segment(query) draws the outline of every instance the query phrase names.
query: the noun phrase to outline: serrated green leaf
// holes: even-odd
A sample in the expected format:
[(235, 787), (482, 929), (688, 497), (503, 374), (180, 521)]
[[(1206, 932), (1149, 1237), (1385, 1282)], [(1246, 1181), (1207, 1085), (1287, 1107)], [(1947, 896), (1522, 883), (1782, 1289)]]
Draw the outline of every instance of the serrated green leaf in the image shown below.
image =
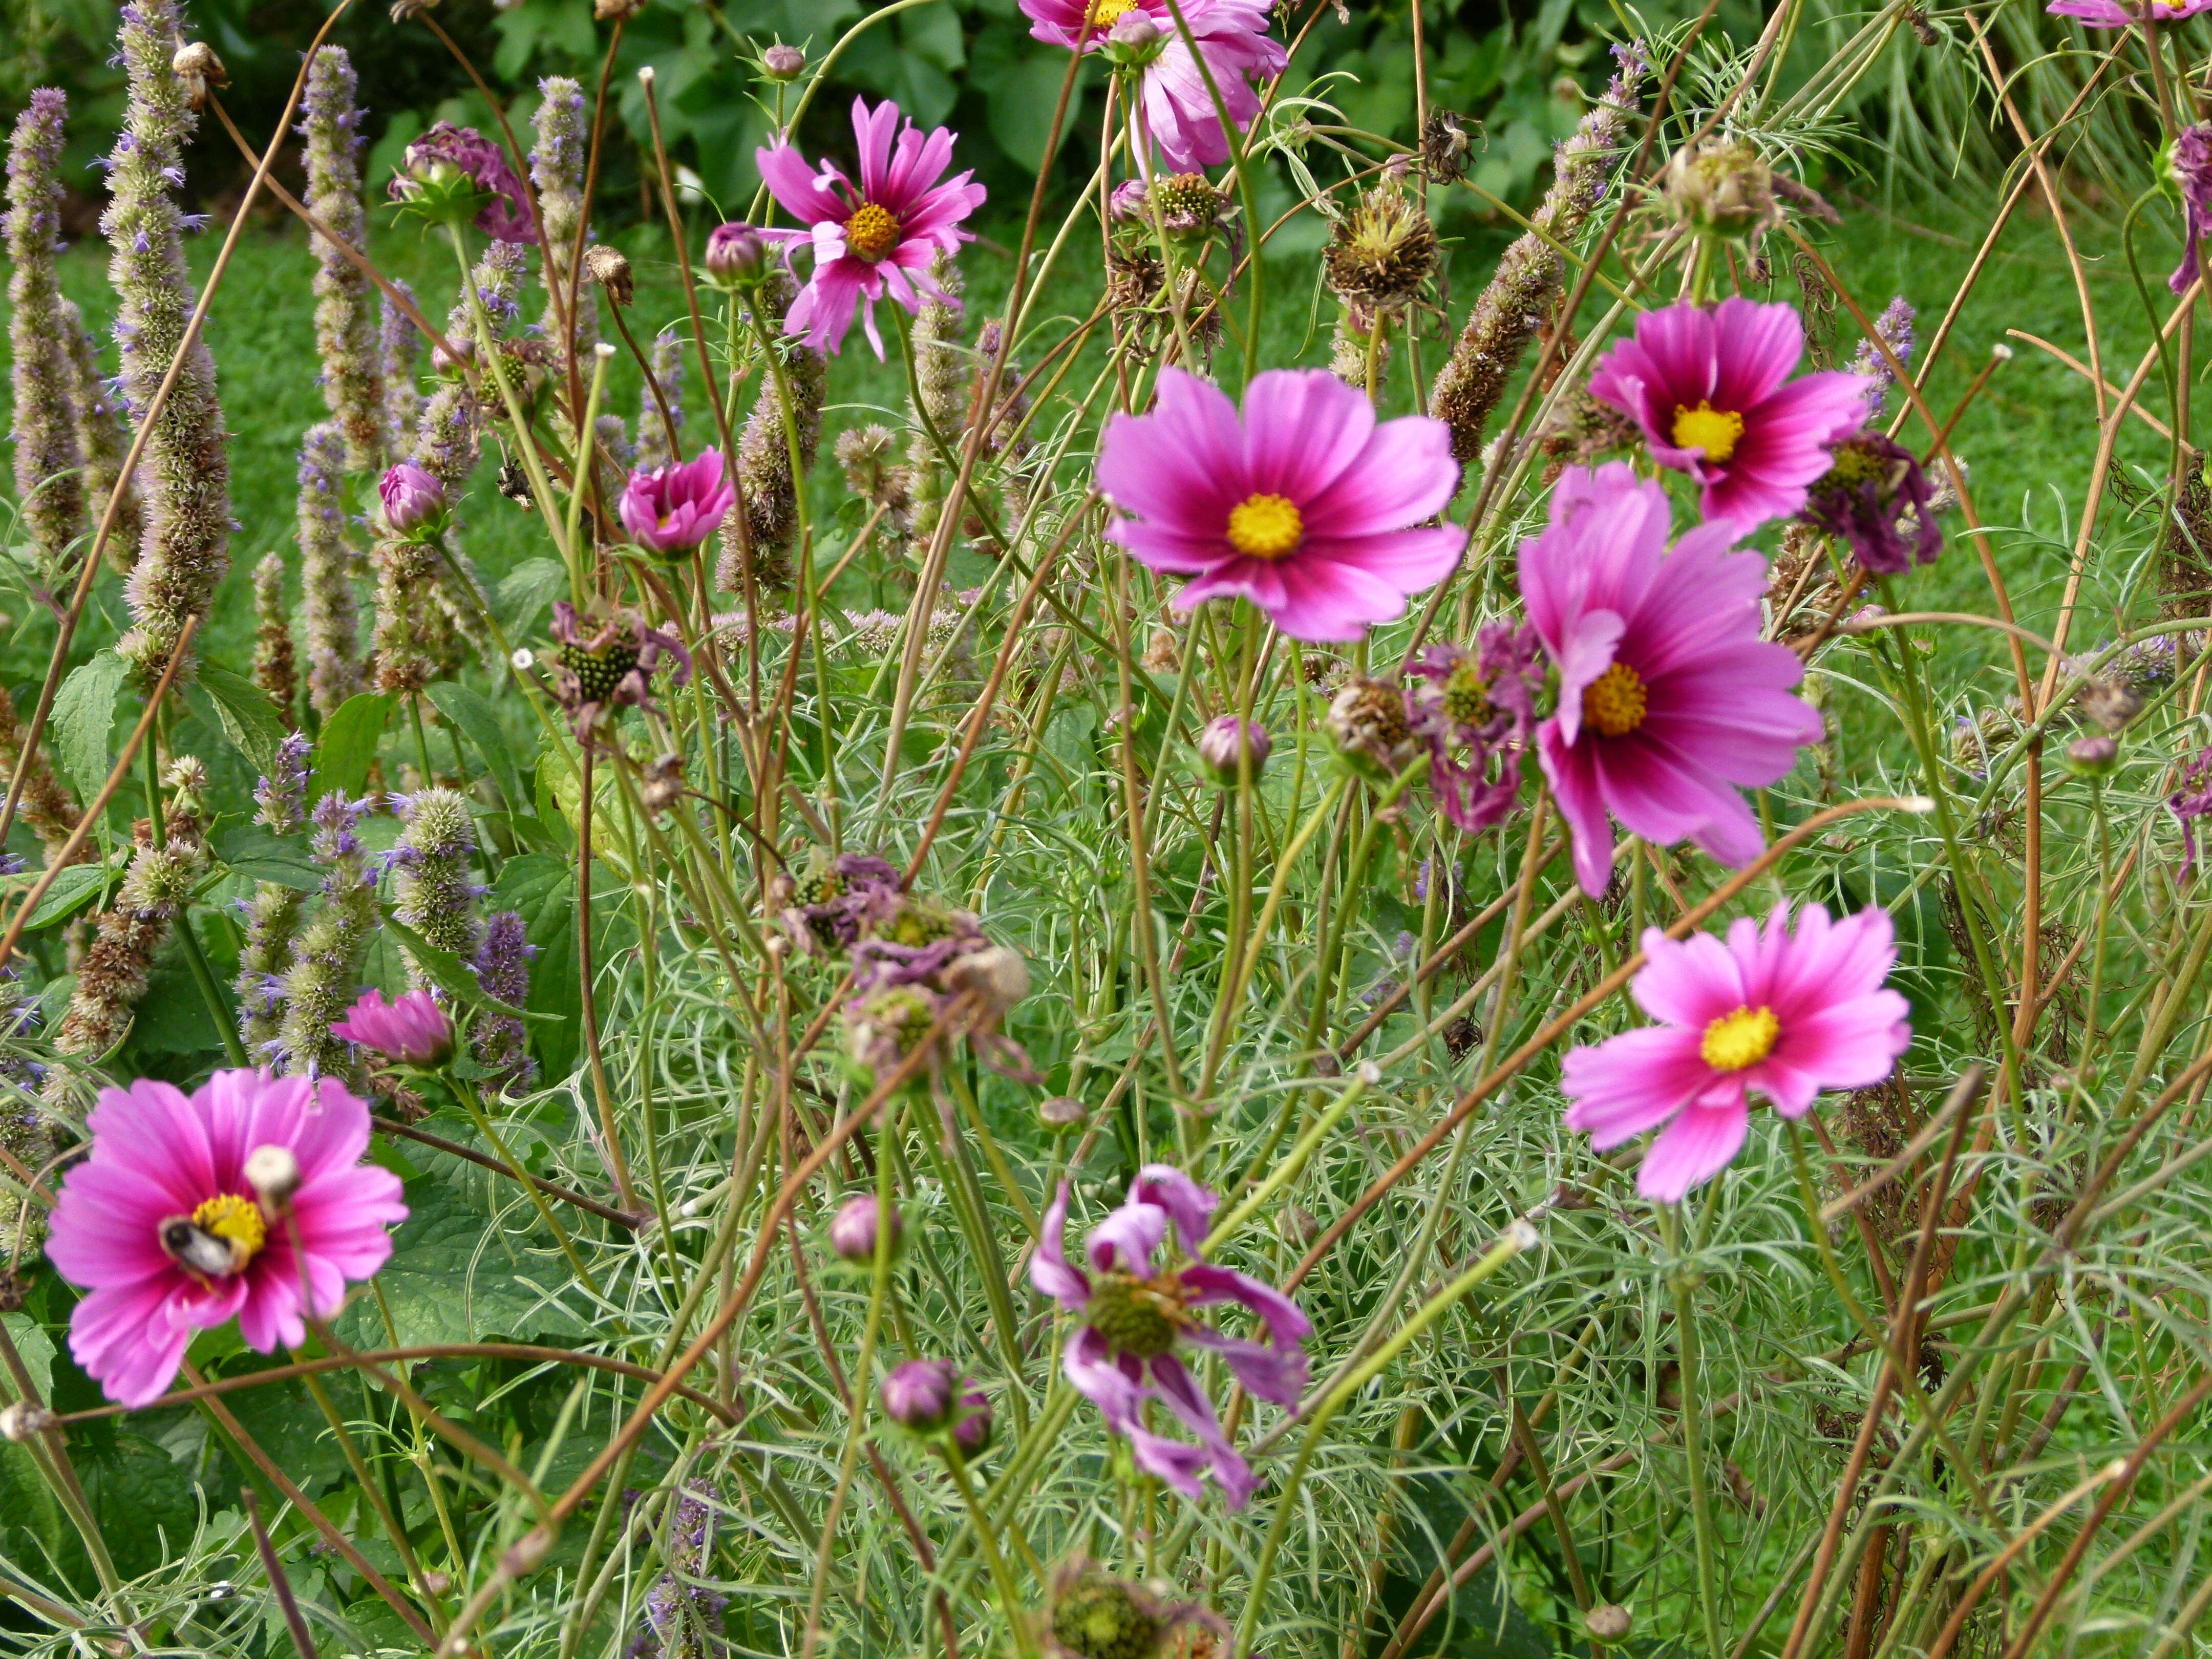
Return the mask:
[(198, 670), (198, 690), (204, 692), (226, 736), (263, 776), (274, 775), (279, 747), (288, 732), (284, 722), (266, 693), (250, 679), (210, 662), (202, 662)]
[(510, 1006), (484, 992), (473, 969), (454, 952), (431, 945), (416, 932), (387, 913), (382, 924), (386, 931), (398, 939), (418, 968), (436, 987), (463, 1004), (525, 1019), (546, 1018)]
[[(392, 1255), (379, 1274), (379, 1286), (402, 1346), (468, 1342), (503, 1337), (571, 1336), (582, 1334), (578, 1318), (522, 1280), (528, 1270), (511, 1255), (493, 1224), (439, 1174), (407, 1183), (404, 1194), (411, 1213), (394, 1235)], [(342, 1338), (362, 1346), (384, 1346), (386, 1337), (375, 1297), (355, 1300), (337, 1322)], [(562, 1282), (567, 1275), (550, 1273), (542, 1275), (548, 1286)]]
[[(102, 863), (73, 865), (58, 872), (26, 926), (26, 931), (34, 931), (52, 925), (75, 913), (100, 890), (112, 872)], [(14, 890), (26, 890), (41, 878), (29, 874), (9, 884)]]
[(111, 766), (109, 740), (118, 698), (127, 677), (127, 665), (112, 651), (101, 651), (72, 672), (57, 694), (51, 717), (58, 763), (86, 799), (93, 797), (105, 782)]
[(335, 789), (349, 799), (361, 796), (396, 699), (389, 695), (363, 693), (349, 699), (325, 724), (315, 752), (312, 795), (315, 800)]
[(490, 703), (472, 690), (454, 681), (428, 686), (427, 695), (441, 714), (462, 732), (483, 757), (511, 811), (519, 811), (526, 803), (511, 745)]
[(532, 964), (526, 1006), (543, 1019), (531, 1031), (531, 1042), (547, 1079), (567, 1078), (574, 1065), (580, 1004), (574, 932), (575, 892), (573, 864), (566, 859), (544, 853), (532, 853), (510, 859), (502, 865), (489, 903), (495, 910), (513, 910), (522, 917), (526, 939), (538, 951)]
[(521, 637), (533, 627), (540, 612), (568, 586), (567, 571), (558, 560), (535, 559), (521, 562), (500, 581), (492, 597), (492, 608), (510, 645), (521, 644)]
[(257, 824), (230, 825), (215, 839), (214, 852), (233, 872), (257, 881), (266, 881), (304, 891), (316, 890), (321, 884), (324, 874), (297, 840), (277, 836)]

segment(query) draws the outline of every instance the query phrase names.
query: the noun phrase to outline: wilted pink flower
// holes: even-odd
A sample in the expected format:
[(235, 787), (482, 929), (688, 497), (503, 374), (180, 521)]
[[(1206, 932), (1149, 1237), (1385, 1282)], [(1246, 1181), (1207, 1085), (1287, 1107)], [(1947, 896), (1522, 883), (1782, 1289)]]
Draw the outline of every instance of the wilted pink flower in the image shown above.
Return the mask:
[(1740, 535), (1803, 507), (1808, 487), (1830, 469), (1827, 445), (1857, 432), (1865, 417), (1866, 385), (1858, 374), (1841, 370), (1825, 371), (1789, 380), (1803, 352), (1803, 325), (1795, 307), (1732, 297), (1711, 308), (1682, 302), (1639, 316), (1632, 337), (1616, 341), (1588, 385), (1590, 396), (1637, 420), (1656, 461), (1686, 473), (1702, 486), (1701, 507), (1708, 522), (1731, 524)]
[(915, 313), (926, 299), (957, 307), (958, 302), (927, 274), (937, 252), (952, 254), (973, 234), (957, 227), (987, 197), (984, 186), (970, 184), (971, 172), (940, 183), (951, 156), (955, 135), (940, 126), (926, 136), (888, 99), (872, 110), (858, 97), (851, 111), (860, 155), (860, 180), (857, 187), (833, 161), (813, 172), (796, 150), (785, 143), (756, 151), (758, 171), (779, 204), (808, 229), (766, 229), (760, 235), (786, 247), (811, 242), (814, 262), (811, 280), (787, 313), (784, 329), (826, 352), (836, 353), (857, 308), (862, 312), (864, 331), (880, 360), (884, 351), (873, 315), (873, 302), (884, 294)]
[(2191, 762), (2182, 764), (2177, 788), (2166, 798), (2168, 809), (2177, 818), (2183, 839), (2185, 856), (2179, 878), (2185, 883), (2192, 873), (2197, 850), (2193, 824), (2196, 819), (2212, 813), (2212, 748), (2207, 748)]
[(1764, 930), (1748, 917), (1731, 923), (1725, 943), (1708, 934), (1677, 943), (1653, 927), (1641, 941), (1649, 963), (1631, 983), (1635, 1000), (1656, 1023), (1571, 1052), (1563, 1064), (1562, 1089), (1572, 1102), (1565, 1119), (1569, 1127), (1589, 1132), (1601, 1152), (1665, 1123), (1638, 1168), (1638, 1190), (1657, 1202), (1674, 1202), (1731, 1163), (1747, 1137), (1748, 1092), (1757, 1091), (1786, 1117), (1801, 1118), (1822, 1090), (1869, 1087), (1882, 1081), (1911, 1041), (1905, 999), (1883, 983), (1895, 960), (1893, 926), (1886, 910), (1875, 907), (1833, 923), (1819, 904), (1802, 908), (1793, 933), (1787, 903), (1773, 911)]
[[(1917, 459), (1907, 448), (1871, 428), (1835, 445), (1830, 470), (1811, 487), (1802, 516), (1826, 534), (1844, 538), (1865, 570), (1880, 574), (1902, 574), (1916, 563), (1932, 564), (1940, 555), (1943, 539), (1933, 506), (1934, 492)], [(1909, 515), (1911, 538), (1905, 533)]]
[(1735, 866), (1749, 862), (1763, 846), (1759, 825), (1739, 791), (1774, 782), (1793, 767), (1796, 746), (1819, 741), (1825, 732), (1820, 714), (1790, 693), (1804, 670), (1794, 651), (1760, 640), (1765, 563), (1754, 554), (1730, 552), (1735, 531), (1724, 522), (1691, 530), (1668, 551), (1669, 506), (1664, 488), (1617, 461), (1595, 471), (1569, 469), (1558, 480), (1547, 531), (1521, 545), (1518, 577), (1528, 614), (1559, 673), (1559, 702), (1536, 733), (1541, 763), (1572, 833), (1576, 872), (1587, 893), (1601, 894), (1609, 882), (1613, 842), (1607, 812), (1656, 846), (1691, 839), (1716, 859)]
[[(89, 1119), (92, 1153), (64, 1177), (46, 1252), (62, 1275), (89, 1291), (71, 1313), (70, 1352), (111, 1398), (134, 1408), (156, 1399), (173, 1379), (192, 1334), (238, 1317), (240, 1337), (258, 1352), (303, 1343), (302, 1279), (319, 1319), (337, 1313), (347, 1282), (373, 1277), (392, 1252), (386, 1227), (407, 1217), (398, 1176), (362, 1161), (371, 1130), (367, 1106), (334, 1080), (235, 1070), (217, 1073), (190, 1097), (170, 1084), (148, 1079), (103, 1092)], [(271, 1146), (290, 1153), (300, 1175), (285, 1218), (264, 1212), (245, 1172), (253, 1153)], [(290, 1229), (295, 1224), (304, 1259), (295, 1255)]]
[(651, 626), (633, 611), (580, 617), (568, 600), (556, 600), (549, 632), (558, 646), (547, 672), (554, 692), (580, 738), (587, 737), (611, 711), (628, 707), (644, 707), (649, 703), (652, 681), (665, 659), (671, 661), (671, 684), (680, 687), (689, 682), (692, 658), (678, 637)]
[[(1141, 70), (1138, 115), (1145, 131), (1171, 171), (1188, 172), (1228, 161), (1231, 149), (1204, 75), (1182, 39), (1168, 0), (1021, 0), (1021, 9), (1032, 21), (1032, 38), (1069, 50), (1082, 38), (1087, 15), (1092, 18), (1086, 51), (1101, 50), (1111, 34), (1121, 56)], [(1270, 9), (1266, 0), (1182, 0), (1182, 14), (1238, 131), (1247, 129), (1261, 107), (1251, 80), (1279, 74), (1287, 62), (1285, 47), (1268, 35)], [(1129, 24), (1140, 18), (1151, 25), (1149, 41)]]
[(331, 1023), (331, 1034), (403, 1063), (424, 1067), (437, 1067), (451, 1057), (455, 1045), (453, 1022), (428, 990), (413, 990), (388, 1002), (379, 989), (364, 990), (344, 1018)]
[(2051, 14), (2072, 17), (2090, 27), (2130, 27), (2147, 19), (2154, 22), (2174, 22), (2192, 16), (2212, 6), (2212, 0), (2149, 0), (2147, 5), (2127, 6), (2118, 0), (2054, 0), (2045, 9)]
[(476, 227), (497, 242), (527, 243), (535, 240), (535, 228), (527, 196), (501, 148), (473, 129), (441, 120), (406, 147), (406, 173), (394, 178), (389, 188), (394, 200), (415, 200), (424, 186), (447, 173), (464, 175), (489, 197), (474, 219)]
[(661, 556), (684, 553), (701, 544), (715, 532), (736, 502), (737, 492), (725, 475), (725, 458), (717, 449), (706, 448), (690, 461), (630, 473), (617, 509), (622, 522), (641, 548)]
[[(1194, 1499), (1201, 1496), (1199, 1473), (1209, 1466), (1231, 1509), (1241, 1509), (1256, 1484), (1247, 1465), (1227, 1440), (1211, 1402), (1174, 1351), (1180, 1341), (1214, 1350), (1250, 1395), (1280, 1405), (1295, 1405), (1308, 1377), (1303, 1344), (1312, 1326), (1290, 1297), (1249, 1275), (1196, 1259), (1218, 1197), (1170, 1165), (1150, 1164), (1139, 1170), (1123, 1204), (1092, 1231), (1085, 1248), (1091, 1273), (1066, 1261), (1063, 1242), (1070, 1188), (1060, 1183), (1029, 1270), (1032, 1286), (1085, 1322), (1064, 1350), (1063, 1370), (1072, 1383), (1101, 1409), (1109, 1428), (1127, 1439), (1137, 1464)], [(1261, 1316), (1273, 1340), (1268, 1344), (1225, 1336), (1195, 1319), (1191, 1310), (1224, 1300), (1240, 1303)], [(1157, 1399), (1199, 1439), (1196, 1446), (1155, 1434), (1145, 1425), (1145, 1407)], [(1171, 1228), (1188, 1259), (1177, 1266), (1154, 1266)]]
[[(2212, 123), (2200, 122), (2184, 130), (2174, 140), (2166, 159), (2181, 198), (2185, 215), (2183, 263), (2169, 276), (2169, 289), (2177, 295), (2185, 292), (2200, 275), (2200, 242), (2212, 233)], [(2192, 0), (2191, 11), (2212, 5), (2212, 0)]]
[(1407, 597), (1443, 580), (1455, 566), (1466, 537), (1455, 526), (1424, 526), (1446, 506), (1459, 481), (1448, 427), (1440, 420), (1413, 416), (1379, 423), (1368, 398), (1324, 370), (1273, 370), (1256, 376), (1246, 389), (1243, 417), (1219, 389), (1176, 367), (1162, 369), (1155, 410), (1141, 416), (1118, 413), (1107, 422), (1096, 476), (1123, 514), (1107, 533), (1153, 570), (1190, 576), (1173, 602), (1186, 611), (1211, 598), (1246, 597), (1295, 640), (1355, 641), (1369, 625), (1401, 616)]
[(378, 483), (386, 525), (397, 536), (406, 537), (422, 530), (433, 529), (442, 520), (447, 502), (444, 487), (434, 476), (410, 462), (402, 462), (386, 471)]
[(1510, 812), (1518, 795), (1522, 765), (1543, 676), (1535, 631), (1526, 624), (1495, 622), (1482, 628), (1474, 651), (1449, 643), (1431, 646), (1408, 667), (1422, 683), (1407, 697), (1411, 735), (1426, 739), (1432, 757), (1429, 781), (1435, 801), (1447, 820), (1469, 834), (1480, 833)]

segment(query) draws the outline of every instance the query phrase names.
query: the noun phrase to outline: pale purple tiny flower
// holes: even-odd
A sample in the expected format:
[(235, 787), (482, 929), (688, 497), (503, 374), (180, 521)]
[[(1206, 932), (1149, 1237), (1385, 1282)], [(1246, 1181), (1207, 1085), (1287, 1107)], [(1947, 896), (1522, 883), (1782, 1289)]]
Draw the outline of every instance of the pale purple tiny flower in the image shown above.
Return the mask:
[(386, 525), (393, 534), (405, 538), (433, 532), (442, 523), (447, 507), (446, 489), (435, 477), (411, 462), (402, 462), (386, 470), (378, 483)]
[[(1122, 1205), (1094, 1228), (1084, 1249), (1088, 1271), (1067, 1259), (1063, 1241), (1071, 1189), (1063, 1180), (1048, 1210), (1030, 1270), (1031, 1285), (1084, 1322), (1063, 1349), (1063, 1369), (1070, 1382), (1098, 1407), (1110, 1429), (1127, 1440), (1136, 1464), (1194, 1500), (1203, 1495), (1199, 1474), (1208, 1468), (1231, 1509), (1241, 1509), (1257, 1484), (1248, 1466), (1227, 1439), (1212, 1405), (1175, 1349), (1186, 1344), (1217, 1352), (1234, 1378), (1255, 1398), (1295, 1406), (1308, 1380), (1304, 1346), (1311, 1323), (1286, 1294), (1248, 1274), (1204, 1261), (1199, 1255), (1218, 1197), (1170, 1165), (1152, 1164), (1139, 1170)], [(1194, 1309), (1224, 1302), (1238, 1302), (1259, 1316), (1272, 1341), (1228, 1337), (1197, 1319)], [(1146, 1405), (1156, 1400), (1197, 1438), (1196, 1445), (1155, 1433), (1146, 1424)], [(1185, 1260), (1155, 1264), (1172, 1233)]]
[(1905, 998), (1883, 983), (1897, 959), (1892, 921), (1878, 906), (1835, 921), (1816, 903), (1798, 911), (1794, 931), (1787, 903), (1772, 912), (1764, 929), (1748, 917), (1732, 922), (1725, 940), (1704, 933), (1678, 943), (1656, 928), (1646, 930), (1641, 945), (1649, 963), (1632, 981), (1632, 995), (1655, 1023), (1570, 1052), (1562, 1065), (1561, 1088), (1571, 1101), (1566, 1127), (1591, 1133), (1594, 1147), (1602, 1151), (1664, 1125), (1638, 1167), (1638, 1191), (1654, 1201), (1674, 1203), (1731, 1163), (1747, 1137), (1749, 1094), (1755, 1090), (1786, 1118), (1800, 1119), (1823, 1090), (1866, 1088), (1881, 1083), (1911, 1042)]
[(680, 555), (701, 544), (715, 532), (737, 501), (737, 489), (726, 476), (725, 459), (718, 450), (707, 447), (690, 461), (631, 473), (617, 508), (622, 522), (641, 548), (663, 557)]
[(454, 1052), (454, 1029), (451, 1019), (428, 990), (410, 991), (388, 1002), (380, 989), (364, 991), (346, 1017), (330, 1024), (331, 1034), (404, 1064), (427, 1068), (441, 1066)]

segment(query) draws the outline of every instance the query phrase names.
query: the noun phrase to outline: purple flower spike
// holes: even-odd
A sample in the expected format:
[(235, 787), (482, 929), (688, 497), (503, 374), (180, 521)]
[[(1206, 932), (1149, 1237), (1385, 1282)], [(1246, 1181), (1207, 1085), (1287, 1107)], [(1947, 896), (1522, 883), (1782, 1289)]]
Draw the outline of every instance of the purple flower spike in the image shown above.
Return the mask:
[[(1241, 1509), (1257, 1484), (1248, 1466), (1225, 1437), (1213, 1407), (1175, 1351), (1181, 1342), (1215, 1350), (1249, 1394), (1279, 1405), (1295, 1405), (1305, 1385), (1309, 1369), (1303, 1345), (1312, 1326), (1291, 1297), (1249, 1275), (1194, 1260), (1218, 1198), (1172, 1166), (1152, 1164), (1139, 1170), (1123, 1204), (1094, 1228), (1084, 1249), (1089, 1272), (1067, 1259), (1063, 1244), (1070, 1191), (1063, 1182), (1045, 1218), (1042, 1238), (1030, 1267), (1032, 1286), (1085, 1322), (1066, 1348), (1063, 1366), (1067, 1377), (1103, 1414), (1109, 1428), (1127, 1440), (1137, 1464), (1194, 1500), (1203, 1495), (1199, 1474), (1209, 1468), (1230, 1508)], [(1267, 1343), (1225, 1336), (1194, 1317), (1192, 1309), (1226, 1301), (1238, 1302), (1260, 1316), (1272, 1340)], [(1155, 1434), (1145, 1425), (1145, 1406), (1157, 1399), (1197, 1438), (1197, 1445)], [(1172, 1231), (1188, 1261), (1156, 1268), (1154, 1260)]]
[(690, 462), (632, 472), (619, 502), (619, 517), (639, 546), (661, 557), (679, 556), (698, 546), (712, 535), (736, 503), (737, 491), (726, 476), (725, 458), (718, 450), (708, 447)]
[(388, 1003), (380, 990), (365, 991), (344, 1019), (331, 1023), (331, 1034), (405, 1064), (432, 1069), (443, 1064), (453, 1054), (454, 1036), (452, 1021), (428, 991), (411, 991)]

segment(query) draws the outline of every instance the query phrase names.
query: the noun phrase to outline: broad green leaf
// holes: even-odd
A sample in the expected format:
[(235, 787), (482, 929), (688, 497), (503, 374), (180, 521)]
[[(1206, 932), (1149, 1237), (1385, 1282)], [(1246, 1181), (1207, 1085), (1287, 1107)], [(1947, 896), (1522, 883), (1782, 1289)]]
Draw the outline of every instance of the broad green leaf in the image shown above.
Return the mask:
[(409, 956), (437, 988), (463, 1004), (526, 1019), (544, 1019), (550, 1017), (510, 1006), (484, 992), (473, 969), (456, 953), (429, 944), (416, 932), (387, 913), (383, 921), (384, 929), (399, 940)]
[(522, 636), (533, 628), (541, 611), (568, 588), (568, 577), (563, 565), (555, 559), (533, 559), (520, 564), (500, 581), (492, 597), (492, 609), (510, 646), (522, 644)]
[[(97, 893), (112, 872), (102, 862), (69, 866), (58, 874), (26, 926), (26, 931), (34, 931), (52, 925), (75, 913)], [(40, 878), (36, 875), (25, 875), (9, 884), (15, 890), (25, 890)]]
[(175, 1460), (165, 1448), (135, 1432), (118, 1431), (111, 1446), (71, 1447), (73, 1461), (96, 1523), (123, 1577), (137, 1577), (182, 1554), (191, 1542), (199, 1516), (198, 1490), (188, 1466)]
[[(574, 1315), (524, 1281), (526, 1277), (551, 1288), (566, 1281), (567, 1273), (532, 1268), (509, 1252), (506, 1242), (462, 1190), (437, 1173), (408, 1183), (404, 1194), (411, 1214), (395, 1233), (393, 1252), (377, 1280), (402, 1346), (582, 1334), (583, 1326)], [(375, 1297), (357, 1297), (336, 1322), (342, 1338), (362, 1346), (384, 1346), (386, 1338)]]
[(127, 677), (127, 665), (113, 652), (103, 650), (70, 673), (56, 696), (51, 720), (58, 764), (87, 800), (95, 795), (106, 781), (111, 766), (109, 739), (118, 697)]
[(428, 687), (428, 696), (439, 712), (464, 734), (483, 756), (511, 811), (519, 812), (526, 803), (513, 749), (490, 703), (472, 690), (456, 682), (445, 682)]
[(325, 874), (312, 860), (298, 839), (276, 836), (258, 824), (230, 825), (215, 839), (214, 852), (233, 872), (257, 881), (267, 881), (307, 892), (318, 890)]
[(226, 736), (264, 777), (274, 775), (278, 748), (288, 733), (284, 722), (266, 693), (248, 678), (215, 664), (204, 662), (199, 668), (197, 689), (204, 692)]
[(547, 854), (533, 853), (510, 859), (503, 864), (488, 906), (494, 910), (513, 910), (521, 915), (526, 937), (538, 952), (531, 965), (527, 1008), (544, 1019), (530, 1031), (531, 1042), (548, 1081), (567, 1078), (575, 1063), (580, 1006), (574, 923), (576, 906), (573, 861)]
[[(1066, 68), (1066, 53), (1039, 53), (1012, 65), (994, 82), (988, 106), (989, 130), (997, 144), (1024, 167), (1034, 172), (1046, 165), (1054, 118)], [(1069, 118), (1060, 136), (1064, 143), (1082, 106), (1079, 96), (1071, 100)]]
[(19, 1312), (0, 1315), (0, 1325), (3, 1325), (41, 1398), (51, 1399), (53, 1363), (57, 1351), (56, 1345), (46, 1328), (26, 1314)]
[(349, 699), (324, 726), (315, 755), (312, 795), (315, 800), (335, 789), (351, 800), (362, 795), (387, 721), (397, 700), (389, 695), (363, 693)]

